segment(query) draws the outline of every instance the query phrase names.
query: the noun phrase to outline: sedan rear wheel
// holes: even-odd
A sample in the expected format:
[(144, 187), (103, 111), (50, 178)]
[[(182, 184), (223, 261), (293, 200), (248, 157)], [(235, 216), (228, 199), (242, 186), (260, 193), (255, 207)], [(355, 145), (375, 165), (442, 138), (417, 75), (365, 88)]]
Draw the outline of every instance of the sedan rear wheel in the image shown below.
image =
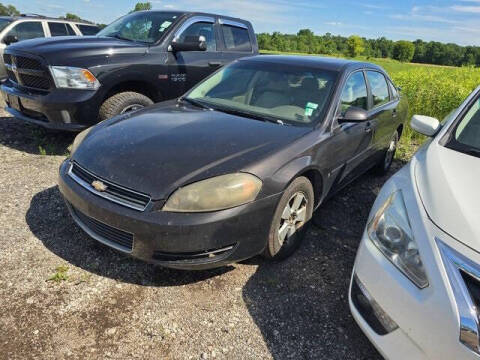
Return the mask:
[(265, 258), (279, 260), (287, 257), (297, 249), (304, 237), (310, 220), (312, 216), (314, 201), (313, 189), (312, 185), (308, 179), (304, 177), (299, 177), (293, 181), (284, 193), (278, 204), (271, 226), (269, 237), (264, 253)]
[(382, 161), (378, 163), (374, 170), (379, 175), (384, 175), (388, 173), (390, 169), (393, 162), (396, 151), (398, 145), (399, 137), (398, 131), (395, 131), (394, 135), (392, 137), (388, 147), (383, 158), (382, 157)]

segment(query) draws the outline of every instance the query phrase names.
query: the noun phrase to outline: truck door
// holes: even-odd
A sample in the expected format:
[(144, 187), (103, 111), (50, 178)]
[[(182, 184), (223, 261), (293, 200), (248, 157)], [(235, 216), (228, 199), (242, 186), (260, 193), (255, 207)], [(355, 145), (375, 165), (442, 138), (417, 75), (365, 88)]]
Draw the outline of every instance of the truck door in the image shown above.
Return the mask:
[(246, 24), (238, 22), (224, 19), (220, 19), (219, 34), (221, 41), (223, 59), (225, 64), (229, 63), (239, 58), (254, 55), (254, 49), (257, 45), (254, 45), (254, 39), (251, 39), (250, 32)]
[(169, 72), (169, 76), (175, 96), (168, 96), (171, 98), (181, 95), (187, 91), (222, 65), (221, 53), (218, 48), (217, 43), (217, 37), (215, 29), (215, 19), (212, 17), (203, 16), (201, 17), (193, 17), (187, 20), (180, 28), (174, 37), (174, 41), (182, 42), (189, 37), (194, 37), (203, 36), (207, 44), (207, 51), (178, 51), (176, 52), (170, 51), (168, 56)]

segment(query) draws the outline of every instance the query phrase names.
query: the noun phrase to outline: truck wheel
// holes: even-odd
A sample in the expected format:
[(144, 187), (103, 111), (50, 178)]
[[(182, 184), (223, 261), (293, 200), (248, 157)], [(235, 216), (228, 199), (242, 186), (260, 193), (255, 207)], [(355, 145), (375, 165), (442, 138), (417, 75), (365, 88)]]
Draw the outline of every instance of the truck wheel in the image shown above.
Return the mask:
[(136, 110), (152, 105), (153, 101), (145, 95), (135, 92), (127, 91), (129, 92), (124, 92), (118, 93), (112, 96), (103, 102), (100, 108), (99, 115), (100, 121), (108, 119), (117, 115)]
[(312, 216), (314, 203), (314, 194), (311, 182), (305, 177), (298, 177), (288, 186), (278, 204), (272, 221), (267, 245), (263, 253), (264, 258), (275, 260), (280, 260), (285, 258), (292, 254), (299, 246), (305, 236), (309, 222)]

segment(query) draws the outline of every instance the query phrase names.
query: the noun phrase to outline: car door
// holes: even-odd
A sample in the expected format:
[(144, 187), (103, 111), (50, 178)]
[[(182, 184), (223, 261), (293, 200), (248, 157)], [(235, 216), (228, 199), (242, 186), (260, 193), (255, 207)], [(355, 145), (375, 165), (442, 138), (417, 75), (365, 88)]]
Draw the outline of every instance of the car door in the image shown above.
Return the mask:
[(254, 48), (253, 41), (250, 37), (250, 33), (248, 27), (242, 23), (224, 19), (220, 19), (219, 34), (221, 41), (223, 64), (229, 63), (239, 58), (248, 56), (253, 54)]
[(42, 21), (37, 21), (34, 20), (30, 21), (22, 21), (16, 24), (4, 37), (4, 39), (9, 36), (16, 36), (19, 41), (25, 40), (42, 37), (46, 36), (43, 25)]
[(203, 17), (193, 17), (187, 20), (180, 28), (174, 37), (174, 41), (182, 42), (191, 37), (196, 37), (201, 36), (205, 37), (207, 47), (207, 51), (170, 51), (168, 56), (169, 72), (170, 81), (174, 83), (174, 90), (177, 96), (182, 94), (216, 70), (222, 64), (221, 53), (218, 48), (215, 20), (213, 17), (201, 16)]
[(382, 72), (371, 70), (366, 70), (366, 76), (371, 95), (371, 108), (369, 112), (369, 121), (373, 136), (367, 161), (366, 167), (375, 165), (381, 158), (385, 150), (389, 145), (395, 129), (395, 122), (393, 118), (396, 114), (396, 108), (398, 101), (392, 100), (387, 80)]
[[(330, 168), (330, 176), (334, 178), (332, 188), (333, 191), (337, 190), (354, 179), (359, 173), (359, 168), (368, 156), (368, 152), (372, 141), (372, 130), (369, 121), (345, 123), (339, 123), (335, 119), (331, 132), (332, 132), (326, 152), (332, 162)], [(340, 117), (350, 107), (358, 107), (368, 111), (369, 105), (369, 100), (368, 89), (363, 71), (359, 70), (350, 74), (343, 86), (337, 110), (337, 117)]]

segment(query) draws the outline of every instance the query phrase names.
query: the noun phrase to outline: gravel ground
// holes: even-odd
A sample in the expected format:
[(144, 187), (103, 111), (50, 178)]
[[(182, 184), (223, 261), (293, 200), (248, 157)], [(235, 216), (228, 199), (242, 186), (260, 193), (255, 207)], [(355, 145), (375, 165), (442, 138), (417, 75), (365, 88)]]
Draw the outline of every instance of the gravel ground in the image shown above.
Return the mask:
[[(0, 358), (9, 359), (39, 358), (46, 359), (63, 358), (222, 359), (379, 359), (379, 355), (354, 322), (348, 310), (347, 289), (356, 251), (371, 205), (385, 179), (366, 175), (325, 204), (315, 215), (315, 220), (302, 247), (289, 259), (280, 263), (268, 263), (258, 257), (230, 267), (211, 271), (193, 272), (176, 271), (155, 267), (130, 258), (109, 249), (92, 240), (77, 227), (68, 214), (57, 187), (57, 170), (74, 136), (68, 134), (48, 132), (26, 124), (0, 113), (0, 196), (2, 207), (0, 211), (0, 330)], [(394, 167), (398, 169), (402, 164), (397, 160)]]

